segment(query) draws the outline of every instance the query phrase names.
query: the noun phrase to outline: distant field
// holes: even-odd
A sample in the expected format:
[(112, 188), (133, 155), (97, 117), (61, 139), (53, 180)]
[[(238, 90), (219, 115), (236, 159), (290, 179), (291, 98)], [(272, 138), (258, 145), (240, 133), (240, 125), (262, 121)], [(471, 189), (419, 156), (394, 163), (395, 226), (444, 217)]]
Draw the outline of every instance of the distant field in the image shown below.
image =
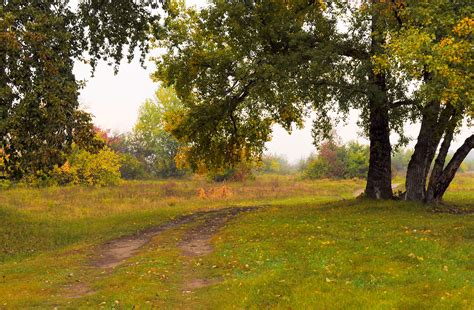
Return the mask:
[(400, 201), (374, 202), (358, 200), (353, 197), (364, 185), (360, 180), (332, 181), (304, 181), (292, 176), (261, 176), (244, 183), (209, 183), (202, 179), (143, 182), (125, 182), (117, 187), (105, 188), (76, 187), (33, 189), (18, 188), (0, 192), (0, 308), (125, 308), (214, 308), (331, 308), (474, 309), (474, 197), (474, 174), (463, 174), (456, 178), (446, 197), (447, 206), (439, 206), (434, 213), (432, 207)]

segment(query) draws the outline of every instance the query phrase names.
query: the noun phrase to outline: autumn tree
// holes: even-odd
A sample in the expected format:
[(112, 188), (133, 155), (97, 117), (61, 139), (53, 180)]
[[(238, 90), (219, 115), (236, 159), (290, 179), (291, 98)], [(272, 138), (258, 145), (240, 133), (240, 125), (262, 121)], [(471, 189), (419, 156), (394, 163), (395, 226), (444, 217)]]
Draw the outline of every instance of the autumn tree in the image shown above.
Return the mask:
[[(117, 66), (125, 55), (130, 60), (136, 46), (140, 47), (143, 58), (148, 49), (148, 32), (150, 23), (157, 19), (154, 11), (158, 6), (158, 2), (149, 0), (141, 1), (122, 0), (116, 1), (100, 1), (16, 0), (2, 1), (0, 9), (0, 130), (2, 157), (9, 177), (15, 179), (40, 171), (47, 172), (57, 165), (63, 164), (74, 142), (85, 147), (90, 147), (94, 134), (90, 116), (79, 109), (78, 94), (83, 82), (77, 81), (73, 73), (74, 60), (88, 61), (94, 69), (98, 60), (106, 60)], [(123, 48), (128, 47), (128, 52)]]
[[(351, 108), (362, 110), (361, 123), (370, 139), (370, 161), (366, 191), (368, 198), (392, 198), (391, 179), (391, 156), (390, 131), (398, 131), (404, 142), (403, 121), (407, 111), (401, 103), (407, 99), (402, 86), (387, 70), (377, 70), (372, 59), (384, 53), (387, 29), (400, 27), (395, 13), (396, 5), (389, 1), (363, 1), (361, 6), (353, 6), (350, 1), (291, 1), (212, 1), (209, 6), (199, 12), (183, 10), (169, 21), (167, 31), (159, 43), (168, 51), (159, 61), (155, 77), (168, 85), (174, 86), (185, 107), (173, 132), (175, 136), (189, 144), (188, 153), (193, 162), (204, 162), (210, 166), (231, 165), (238, 161), (261, 156), (265, 144), (271, 137), (271, 126), (277, 122), (290, 131), (293, 124), (301, 127), (304, 117), (312, 110), (317, 116), (313, 129), (316, 144), (329, 136), (335, 119), (344, 119)], [(347, 27), (342, 31), (337, 23), (345, 19)]]
[(376, 1), (251, 1), (243, 3), (238, 1), (213, 1), (203, 11), (184, 10), (174, 15), (161, 43), (168, 51), (158, 62), (157, 78), (169, 85), (174, 85), (185, 106), (172, 133), (192, 146), (188, 150), (191, 159), (213, 166), (229, 165), (244, 158), (260, 156), (265, 142), (270, 138), (271, 126), (277, 122), (290, 131), (293, 124), (301, 125), (303, 117), (312, 110), (317, 116), (313, 129), (316, 145), (329, 134), (336, 119), (344, 119), (352, 107), (361, 111), (360, 124), (370, 140), (370, 160), (367, 178), (366, 197), (391, 199), (391, 150), (390, 133), (399, 133), (399, 146), (408, 142), (402, 127), (408, 121), (422, 121), (422, 128), (407, 175), (407, 198), (414, 192), (413, 200), (422, 200), (426, 190), (426, 179), (441, 137), (446, 141), (431, 175), (444, 188), (472, 146), (472, 138), (468, 139), (444, 170), (444, 160), (452, 135), (466, 116), (471, 115), (472, 99), (468, 99), (472, 81), (470, 71), (472, 52), (470, 27), (472, 6), (465, 1), (438, 0), (434, 2), (402, 0)]
[(181, 107), (181, 102), (176, 95), (174, 89), (161, 87), (155, 92), (155, 98), (147, 100), (140, 106), (138, 118), (130, 136), (131, 148), (131, 152), (140, 159), (144, 161), (148, 170), (153, 177), (160, 177), (181, 176), (187, 171), (178, 167), (175, 159), (178, 154), (178, 150), (182, 145), (166, 130), (167, 122), (167, 117), (172, 117)]
[(433, 1), (399, 1), (398, 16), (403, 27), (390, 32), (390, 41), (386, 43), (387, 52), (380, 62), (398, 75), (399, 79), (409, 81), (414, 89), (412, 96), (404, 104), (410, 107), (411, 119), (422, 122), (414, 152), (408, 165), (406, 180), (406, 199), (418, 201), (440, 201), (442, 197), (462, 162), (474, 146), (474, 134), (467, 138), (447, 164), (446, 159), (454, 136), (464, 122), (471, 123), (474, 115), (473, 78), (472, 70), (474, 53), (472, 37), (474, 22), (472, 18), (474, 10), (469, 1), (457, 1), (437, 0)]

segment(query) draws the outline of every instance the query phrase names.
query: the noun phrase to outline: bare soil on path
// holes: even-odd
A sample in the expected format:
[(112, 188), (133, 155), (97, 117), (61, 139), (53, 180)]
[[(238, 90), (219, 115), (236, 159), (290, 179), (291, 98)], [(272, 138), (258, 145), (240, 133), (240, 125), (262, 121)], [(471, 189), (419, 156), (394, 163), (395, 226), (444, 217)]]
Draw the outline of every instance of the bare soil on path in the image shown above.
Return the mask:
[[(152, 240), (152, 238), (164, 232), (172, 229), (185, 228), (184, 225), (189, 225), (191, 226), (184, 234), (178, 245), (182, 252), (184, 258), (192, 259), (192, 258), (210, 254), (213, 250), (211, 242), (212, 237), (229, 221), (244, 212), (253, 211), (259, 207), (228, 207), (226, 208), (208, 211), (201, 211), (187, 215), (182, 216), (159, 226), (150, 228), (134, 235), (122, 237), (108, 242), (102, 245), (97, 247), (89, 261), (84, 268), (96, 275), (96, 279), (103, 278), (112, 273), (114, 269), (122, 264), (128, 259), (138, 254), (142, 248)], [(79, 282), (68, 284), (64, 289), (63, 296), (70, 298), (78, 298), (95, 293), (91, 287), (91, 283)], [(195, 289), (210, 285), (218, 282), (218, 279), (204, 279), (192, 277), (192, 270), (190, 269), (189, 277), (183, 279), (183, 292), (190, 292)], [(189, 262), (188, 266), (192, 266)]]

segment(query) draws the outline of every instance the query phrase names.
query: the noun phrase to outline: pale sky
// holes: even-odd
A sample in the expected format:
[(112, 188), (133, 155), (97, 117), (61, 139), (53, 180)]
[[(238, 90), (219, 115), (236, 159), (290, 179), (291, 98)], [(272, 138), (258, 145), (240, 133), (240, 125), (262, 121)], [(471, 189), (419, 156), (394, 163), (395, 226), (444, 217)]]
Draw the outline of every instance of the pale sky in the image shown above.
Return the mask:
[[(149, 76), (154, 69), (154, 65), (151, 61), (146, 63), (146, 69), (142, 68), (136, 58), (132, 63), (122, 62), (118, 74), (114, 75), (113, 68), (103, 63), (99, 63), (94, 78), (90, 77), (90, 67), (77, 62), (74, 71), (78, 79), (86, 79), (87, 83), (85, 88), (81, 91), (79, 100), (83, 108), (94, 115), (94, 123), (104, 129), (119, 132), (129, 131), (133, 126), (136, 120), (139, 106), (148, 98), (152, 98), (158, 85), (152, 82)], [(304, 129), (296, 130), (290, 135), (279, 126), (274, 126), (273, 138), (271, 142), (267, 143), (267, 152), (285, 155), (290, 162), (295, 162), (315, 151), (312, 141), (311, 132), (311, 120), (308, 120)], [(369, 143), (360, 136), (360, 129), (356, 126), (357, 112), (353, 111), (347, 125), (339, 125), (336, 131), (343, 141), (358, 140), (363, 143)], [(471, 132), (471, 130), (464, 128), (461, 134), (457, 137), (453, 147), (458, 147)], [(415, 139), (420, 126), (412, 125), (406, 127), (407, 132)], [(204, 5), (205, 0), (188, 0), (187, 3), (191, 5)]]

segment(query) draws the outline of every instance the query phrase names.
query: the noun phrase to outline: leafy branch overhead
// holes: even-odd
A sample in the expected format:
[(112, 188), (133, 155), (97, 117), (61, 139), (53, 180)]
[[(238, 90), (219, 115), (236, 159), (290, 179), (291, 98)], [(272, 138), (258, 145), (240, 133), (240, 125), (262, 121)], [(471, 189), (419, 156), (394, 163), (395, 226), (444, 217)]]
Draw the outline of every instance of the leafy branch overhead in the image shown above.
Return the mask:
[[(291, 132), (293, 125), (300, 126), (310, 111), (316, 115), (313, 130), (316, 145), (328, 137), (335, 123), (345, 119), (352, 108), (361, 112), (359, 122), (371, 142), (370, 161), (366, 194), (373, 198), (392, 198), (390, 133), (395, 132), (400, 137), (397, 146), (406, 144), (409, 140), (403, 129), (407, 122), (426, 121), (429, 114), (427, 110), (432, 105), (455, 107), (456, 128), (472, 114), (472, 69), (472, 6), (466, 1), (437, 0), (433, 2), (404, 0), (351, 2), (350, 1), (210, 1), (209, 5), (199, 11), (182, 7), (166, 19), (166, 27), (156, 42), (167, 51), (157, 59), (157, 69), (153, 78), (175, 88), (185, 107), (171, 132), (188, 147), (187, 156), (196, 167), (203, 163), (207, 166), (217, 168), (260, 157), (266, 142), (270, 140), (272, 124), (278, 123)], [(411, 172), (426, 180), (417, 180), (418, 189), (425, 193), (427, 174), (442, 136), (449, 137), (445, 130), (449, 118), (436, 126), (439, 138), (426, 143), (422, 132), (418, 145), (429, 145), (429, 150), (415, 150)], [(429, 155), (426, 160), (417, 159), (419, 153)], [(407, 197), (412, 197), (408, 188)], [(425, 199), (423, 195), (414, 199)]]

